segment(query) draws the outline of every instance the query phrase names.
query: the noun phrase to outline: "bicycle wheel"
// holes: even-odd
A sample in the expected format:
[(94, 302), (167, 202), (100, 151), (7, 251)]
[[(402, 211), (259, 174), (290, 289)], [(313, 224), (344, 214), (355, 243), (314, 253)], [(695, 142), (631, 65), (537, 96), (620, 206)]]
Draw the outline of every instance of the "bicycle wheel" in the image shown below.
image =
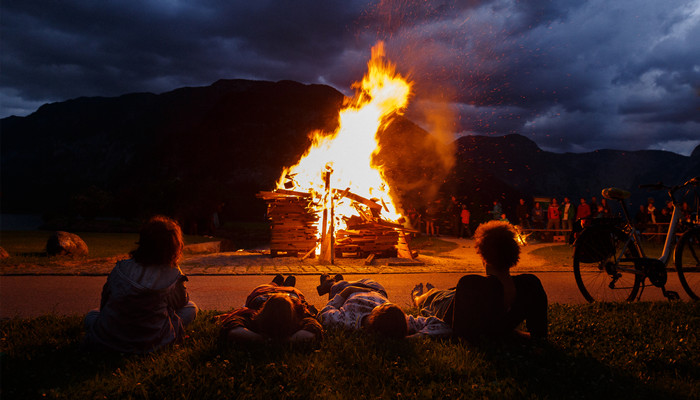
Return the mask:
[(679, 279), (683, 287), (690, 297), (695, 300), (700, 299), (700, 227), (696, 227), (682, 235), (676, 247), (674, 256), (676, 268), (678, 273)]
[(577, 286), (584, 297), (588, 302), (601, 301), (633, 301), (643, 280), (643, 276), (633, 272), (636, 268), (632, 259), (638, 257), (637, 249), (629, 246), (616, 265), (615, 260), (620, 254), (629, 237), (617, 228), (606, 226), (593, 226), (583, 230), (576, 241), (573, 259), (573, 268)]

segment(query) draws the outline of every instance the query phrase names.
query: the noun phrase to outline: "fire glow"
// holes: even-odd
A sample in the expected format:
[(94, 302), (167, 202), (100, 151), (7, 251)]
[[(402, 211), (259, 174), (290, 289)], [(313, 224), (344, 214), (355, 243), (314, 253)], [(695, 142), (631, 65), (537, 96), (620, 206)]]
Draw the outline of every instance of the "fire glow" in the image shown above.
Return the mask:
[(358, 214), (357, 203), (338, 196), (328, 196), (328, 193), (350, 192), (375, 201), (383, 207), (383, 218), (395, 222), (402, 218), (389, 186), (385, 179), (382, 166), (373, 164), (373, 160), (380, 149), (377, 132), (387, 124), (391, 116), (403, 112), (407, 104), (411, 89), (411, 84), (395, 71), (395, 66), (386, 61), (383, 43), (379, 42), (372, 50), (372, 56), (368, 64), (368, 71), (361, 82), (356, 82), (353, 87), (356, 91), (355, 95), (339, 113), (339, 126), (333, 134), (325, 136), (320, 132), (312, 132), (312, 144), (307, 152), (296, 165), (284, 170), (277, 185), (280, 189), (284, 188), (311, 193), (315, 199), (322, 199), (319, 203), (319, 213), (328, 208), (328, 201), (334, 202), (330, 208), (334, 210), (334, 223), (337, 229), (345, 229), (345, 219)]

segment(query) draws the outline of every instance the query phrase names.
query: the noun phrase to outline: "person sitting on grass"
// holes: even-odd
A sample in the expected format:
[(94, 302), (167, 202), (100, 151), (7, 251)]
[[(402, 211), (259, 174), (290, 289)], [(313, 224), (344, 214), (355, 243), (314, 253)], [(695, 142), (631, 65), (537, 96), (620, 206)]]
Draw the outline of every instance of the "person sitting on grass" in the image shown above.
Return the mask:
[(131, 259), (118, 261), (103, 287), (99, 310), (91, 310), (85, 317), (85, 344), (88, 349), (107, 349), (127, 353), (147, 353), (184, 338), (184, 327), (195, 319), (198, 308), (189, 298), (185, 283), (188, 279), (177, 266), (184, 247), (181, 229), (177, 222), (165, 216), (155, 216), (148, 221), (141, 230), (137, 249), (130, 253)]
[[(448, 323), (452, 328), (455, 336), (471, 341), (482, 339), (503, 339), (510, 336), (530, 338), (545, 338), (547, 334), (547, 296), (540, 281), (535, 275), (529, 274), (511, 275), (509, 270), (519, 262), (520, 249), (515, 228), (511, 224), (500, 221), (490, 221), (479, 226), (475, 233), (475, 246), (483, 261), (487, 276), (470, 274), (462, 277), (454, 289), (439, 290), (427, 284), (428, 291), (424, 293), (422, 284), (417, 285), (412, 292), (413, 303), (421, 309), (421, 314), (438, 317)], [(525, 320), (528, 333), (515, 329)]]
[(221, 337), (225, 340), (241, 342), (264, 342), (268, 341), (285, 342), (311, 341), (322, 337), (323, 330), (320, 324), (315, 318), (317, 310), (307, 303), (301, 291), (295, 288), (296, 278), (290, 275), (286, 279), (278, 273), (270, 284), (264, 284), (256, 287), (247, 298), (244, 307), (215, 317), (221, 325)]
[(320, 296), (328, 292), (330, 300), (319, 314), (319, 319), (325, 328), (339, 328), (347, 330), (364, 330), (388, 338), (399, 339), (407, 337), (414, 338), (424, 336), (438, 337), (449, 336), (451, 332), (450, 328), (442, 321), (434, 317), (421, 317), (407, 316), (396, 304), (390, 303), (384, 287), (373, 280), (366, 279), (350, 282), (343, 280), (340, 274), (331, 280), (325, 273), (321, 278), (321, 285), (317, 288)]

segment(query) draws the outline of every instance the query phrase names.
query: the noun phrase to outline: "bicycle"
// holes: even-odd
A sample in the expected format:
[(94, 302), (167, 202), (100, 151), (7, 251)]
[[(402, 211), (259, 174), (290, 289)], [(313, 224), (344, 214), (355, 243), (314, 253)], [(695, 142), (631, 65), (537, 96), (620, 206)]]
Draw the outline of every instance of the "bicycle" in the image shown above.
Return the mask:
[(603, 197), (620, 202), (622, 208), (624, 219), (597, 221), (593, 219), (588, 227), (581, 230), (574, 244), (573, 269), (577, 285), (585, 299), (590, 302), (599, 301), (630, 301), (639, 300), (644, 290), (647, 277), (653, 286), (659, 287), (668, 300), (680, 299), (678, 293), (665, 288), (667, 280), (667, 269), (673, 249), (676, 270), (682, 287), (693, 300), (700, 300), (700, 225), (694, 224), (674, 243), (681, 213), (681, 198), (677, 195), (681, 189), (700, 186), (700, 177), (696, 177), (681, 185), (669, 186), (659, 184), (640, 185), (640, 189), (667, 190), (674, 206), (673, 211), (666, 235), (662, 254), (658, 259), (645, 256), (640, 234), (632, 222), (624, 200), (630, 197), (630, 192), (617, 188), (607, 188), (602, 191)]

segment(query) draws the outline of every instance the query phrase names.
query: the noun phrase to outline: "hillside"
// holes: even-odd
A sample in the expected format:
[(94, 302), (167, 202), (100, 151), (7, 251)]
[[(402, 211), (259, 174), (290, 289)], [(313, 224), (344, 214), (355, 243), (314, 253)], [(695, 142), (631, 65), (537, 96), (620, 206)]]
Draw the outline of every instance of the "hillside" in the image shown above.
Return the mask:
[(601, 188), (620, 187), (632, 192), (630, 203), (634, 205), (644, 203), (649, 196), (663, 203), (667, 197), (664, 193), (651, 193), (637, 188), (641, 184), (658, 182), (677, 184), (700, 174), (700, 151), (696, 148), (691, 157), (664, 151), (636, 151), (600, 150), (581, 154), (567, 153), (562, 154), (543, 151), (532, 141), (520, 135), (508, 135), (500, 137), (470, 136), (457, 139), (457, 162), (450, 180), (453, 192), (472, 200), (474, 204), (489, 208), (494, 199), (499, 199), (512, 216), (519, 197), (531, 198), (535, 196), (556, 197), (560, 200), (565, 196), (570, 197), (575, 204), (580, 197), (588, 199), (593, 196), (600, 198)]
[[(254, 196), (258, 191), (272, 189), (284, 166), (293, 165), (310, 145), (309, 132), (332, 132), (338, 124), (338, 112), (346, 98), (338, 91), (325, 85), (306, 85), (290, 81), (273, 82), (238, 80), (221, 80), (209, 86), (183, 88), (161, 94), (137, 93), (111, 98), (82, 98), (45, 105), (27, 117), (10, 117), (1, 120), (2, 213), (38, 213), (47, 216), (112, 216), (130, 218), (147, 216), (155, 212), (178, 216), (182, 220), (198, 220), (224, 203), (225, 217), (238, 220), (264, 219), (265, 206)], [(466, 136), (446, 145), (407, 119), (396, 115), (386, 129), (379, 133), (381, 150), (375, 161), (385, 165), (391, 186), (397, 191), (405, 208), (422, 206), (433, 197), (455, 194), (468, 200), (477, 214), (499, 198), (509, 212), (520, 196), (588, 197), (599, 194), (602, 187), (615, 186), (633, 189), (642, 183), (655, 182), (677, 183), (700, 173), (700, 151), (696, 148), (691, 158), (664, 151), (625, 151), (602, 150), (581, 154), (560, 154), (543, 151), (534, 142), (517, 134), (500, 137)], [(633, 202), (643, 201), (649, 194), (634, 190)]]
[[(306, 85), (289, 81), (272, 82), (237, 80), (221, 80), (208, 87), (184, 88), (162, 94), (138, 93), (112, 98), (82, 98), (46, 105), (27, 117), (11, 117), (0, 120), (2, 136), (2, 208), (5, 213), (41, 213), (48, 217), (79, 215), (86, 217), (105, 215), (132, 218), (158, 213), (175, 215), (182, 220), (202, 219), (223, 203), (228, 219), (264, 219), (265, 205), (254, 197), (259, 190), (272, 190), (284, 166), (293, 165), (310, 145), (309, 133), (315, 131), (330, 133), (337, 127), (339, 110), (345, 98), (338, 90), (322, 85)], [(430, 186), (442, 181), (444, 167), (434, 168), (434, 157), (422, 157), (440, 145), (428, 133), (404, 118), (397, 115), (380, 135), (384, 150), (378, 156), (378, 162), (387, 165), (389, 178), (393, 183), (406, 189), (402, 195), (421, 196), (424, 189), (418, 180)]]

